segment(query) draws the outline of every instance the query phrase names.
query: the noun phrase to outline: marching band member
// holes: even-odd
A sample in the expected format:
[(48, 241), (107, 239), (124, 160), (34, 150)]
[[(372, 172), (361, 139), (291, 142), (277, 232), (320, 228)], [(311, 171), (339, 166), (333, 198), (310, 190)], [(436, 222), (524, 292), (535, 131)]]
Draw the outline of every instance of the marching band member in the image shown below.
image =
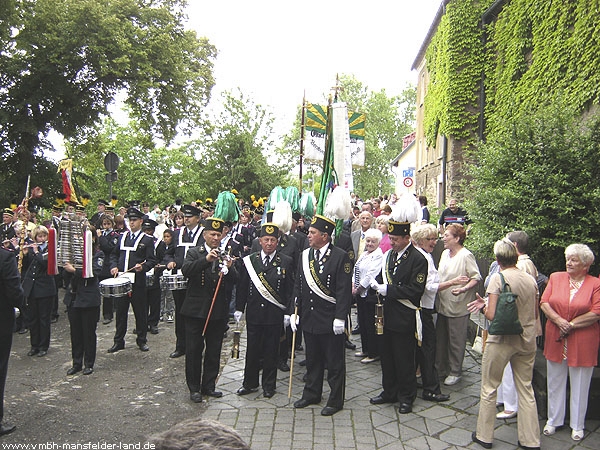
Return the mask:
[(132, 285), (131, 297), (127, 296), (115, 297), (116, 307), (116, 332), (114, 338), (114, 344), (107, 352), (112, 353), (125, 349), (125, 336), (127, 329), (127, 319), (130, 302), (135, 316), (137, 337), (136, 342), (141, 351), (148, 351), (147, 338), (147, 312), (146, 277), (145, 273), (156, 265), (153, 239), (141, 231), (143, 215), (140, 211), (134, 208), (128, 208), (127, 214), (131, 231), (124, 233), (110, 258), (111, 274), (116, 277), (120, 272), (134, 272), (134, 281)]
[[(191, 205), (183, 205), (180, 212), (184, 214), (184, 222), (185, 226), (175, 232), (173, 239), (175, 246), (172, 251), (172, 261), (167, 264), (167, 268), (174, 273), (178, 270), (181, 270), (189, 249), (199, 246), (203, 244), (203, 233), (204, 227), (200, 225), (200, 209)], [(186, 340), (185, 321), (181, 315), (181, 309), (186, 296), (186, 289), (172, 290), (175, 303), (175, 327), (176, 341), (175, 350), (170, 354), (170, 358), (177, 358), (183, 356), (186, 352)]]

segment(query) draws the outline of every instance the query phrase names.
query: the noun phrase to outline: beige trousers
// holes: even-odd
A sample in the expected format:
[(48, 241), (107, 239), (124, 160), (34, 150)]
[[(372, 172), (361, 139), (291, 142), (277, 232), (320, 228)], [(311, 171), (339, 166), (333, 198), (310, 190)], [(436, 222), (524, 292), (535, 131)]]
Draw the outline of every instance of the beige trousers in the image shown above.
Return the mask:
[(540, 447), (540, 432), (537, 407), (532, 386), (533, 369), (535, 357), (535, 351), (525, 352), (521, 351), (521, 336), (505, 336), (502, 343), (488, 342), (482, 360), (482, 378), (481, 385), (480, 406), (477, 424), (477, 437), (484, 442), (492, 443), (494, 435), (496, 409), (497, 389), (501, 382), (505, 366), (510, 361), (513, 372), (514, 381), (518, 396), (518, 413), (517, 417), (518, 437), (520, 444), (529, 447)]

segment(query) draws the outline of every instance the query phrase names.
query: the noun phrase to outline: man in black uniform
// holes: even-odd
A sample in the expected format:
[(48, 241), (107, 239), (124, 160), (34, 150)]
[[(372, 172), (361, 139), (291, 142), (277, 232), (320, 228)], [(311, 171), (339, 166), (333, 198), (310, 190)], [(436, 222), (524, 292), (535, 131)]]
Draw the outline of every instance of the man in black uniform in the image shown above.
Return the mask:
[(14, 212), (9, 208), (5, 208), (3, 211), (3, 222), (0, 226), (0, 241), (4, 247), (10, 247), (11, 245), (9, 241), (16, 236), (16, 234), (13, 225)]
[[(203, 245), (203, 233), (204, 227), (200, 225), (200, 218), (201, 210), (195, 206), (189, 205), (184, 205), (180, 208), (184, 215), (184, 221), (185, 227), (174, 232), (173, 240), (172, 255), (168, 255), (174, 259), (167, 264), (167, 269), (174, 274), (179, 270), (181, 270), (188, 251), (192, 248)], [(172, 290), (175, 303), (175, 323), (176, 345), (175, 349), (170, 355), (171, 358), (177, 358), (183, 356), (186, 352), (186, 342), (185, 321), (181, 314), (181, 308), (184, 302), (186, 295), (186, 289)]]
[(237, 272), (230, 258), (222, 258), (219, 250), (224, 224), (223, 220), (210, 216), (206, 221), (206, 226), (203, 232), (204, 244), (188, 250), (181, 272), (188, 278), (188, 286), (184, 303), (181, 308), (181, 314), (185, 320), (186, 344), (186, 380), (190, 393), (190, 399), (196, 403), (202, 402), (202, 395), (218, 398), (223, 394), (215, 390), (217, 376), (219, 371), (222, 342), (227, 325), (229, 306), (226, 293), (228, 286), (237, 282)]
[(141, 351), (148, 351), (147, 338), (147, 322), (148, 306), (146, 290), (146, 273), (156, 265), (156, 261), (153, 240), (141, 230), (143, 215), (140, 211), (134, 208), (129, 208), (126, 213), (129, 220), (130, 231), (124, 233), (110, 258), (111, 275), (115, 276), (120, 272), (134, 272), (134, 280), (132, 287), (131, 298), (127, 295), (115, 298), (116, 308), (116, 332), (114, 338), (114, 344), (107, 352), (112, 354), (125, 348), (124, 340), (127, 329), (127, 319), (130, 302), (133, 308), (136, 323), (137, 345)]
[(97, 205), (97, 212), (91, 217), (90, 222), (96, 229), (101, 229), (102, 227), (102, 218), (104, 217), (106, 208), (108, 204), (108, 202), (107, 201), (103, 199), (99, 199)]
[(335, 230), (335, 222), (321, 215), (315, 215), (312, 220), (308, 236), (310, 248), (303, 251), (300, 259), (294, 291), (301, 320), (295, 315), (291, 316), (292, 331), (296, 331), (298, 322), (302, 322), (306, 353), (306, 382), (301, 399), (294, 403), (294, 408), (301, 408), (321, 402), (325, 366), (327, 369), (327, 378), (331, 392), (326, 405), (320, 413), (325, 416), (331, 416), (343, 408), (345, 392), (345, 380), (346, 376), (344, 342), (345, 320), (350, 310), (351, 294), (351, 276), (352, 266), (348, 253), (331, 244), (331, 237)]
[(12, 432), (16, 429), (16, 426), (3, 422), (4, 404), (4, 392), (9, 359), (12, 343), (12, 336), (15, 320), (15, 307), (20, 307), (23, 300), (23, 290), (21, 286), (17, 265), (16, 257), (14, 251), (4, 248), (0, 248), (0, 435), (4, 435)]
[[(111, 277), (110, 268), (110, 255), (114, 252), (120, 241), (120, 235), (114, 228), (114, 219), (108, 215), (102, 217), (102, 229), (98, 231), (99, 235), (98, 239), (99, 247), (105, 254), (105, 263), (103, 263), (102, 269), (98, 278), (100, 282)], [(114, 314), (113, 307), (113, 298), (107, 296), (102, 299), (102, 308), (103, 324), (109, 324), (113, 319)]]
[(379, 404), (400, 402), (399, 412), (403, 414), (410, 413), (417, 392), (415, 358), (417, 340), (422, 338), (415, 335), (420, 321), (420, 300), (425, 289), (428, 270), (427, 260), (419, 250), (412, 245), (410, 238), (410, 223), (402, 223), (390, 220), (388, 228), (392, 248), (384, 256), (384, 263), (381, 274), (370, 284), (384, 300), (384, 323), (383, 344), (381, 350), (382, 382), (383, 392), (369, 401), (373, 404)]
[(277, 365), (281, 328), (286, 316), (289, 323), (289, 309), (292, 301), (294, 268), (291, 258), (277, 251), (279, 228), (275, 224), (265, 223), (261, 228), (259, 240), (262, 250), (244, 257), (237, 293), (235, 317), (237, 323), (246, 309), (247, 336), (247, 350), (243, 386), (237, 391), (237, 395), (245, 395), (257, 391), (259, 384), (259, 373), (262, 359), (262, 384), (264, 397), (271, 398), (275, 392), (277, 373)]
[[(146, 279), (147, 283), (148, 311), (148, 331), (152, 334), (159, 334), (158, 325), (160, 317), (160, 313), (161, 291), (159, 279), (162, 274), (164, 267), (155, 266), (147, 275)], [(162, 240), (157, 238), (154, 234), (155, 230), (158, 225), (156, 221), (144, 216), (142, 227), (143, 232), (147, 234), (153, 241), (157, 264), (165, 258), (166, 246)]]

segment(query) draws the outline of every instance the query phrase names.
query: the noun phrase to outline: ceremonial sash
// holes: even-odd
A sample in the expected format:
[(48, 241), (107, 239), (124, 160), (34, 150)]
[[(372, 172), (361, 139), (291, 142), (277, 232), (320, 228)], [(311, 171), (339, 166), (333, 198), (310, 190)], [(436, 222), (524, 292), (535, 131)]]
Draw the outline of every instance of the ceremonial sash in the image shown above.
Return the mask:
[(275, 290), (271, 287), (266, 279), (265, 279), (263, 274), (259, 275), (256, 270), (251, 260), (250, 255), (243, 258), (244, 263), (251, 280), (256, 288), (263, 297), (271, 303), (276, 306), (282, 310), (287, 308), (279, 302), (273, 295), (274, 292), (276, 296)]
[[(407, 299), (395, 299), (400, 303), (409, 308), (415, 310), (416, 322), (416, 329), (415, 336), (418, 342), (418, 345), (421, 346), (422, 342), (422, 323), (420, 313), (421, 308), (416, 306), (411, 302)], [(393, 280), (389, 271), (390, 263), (394, 264), (396, 261), (390, 261), (392, 252), (389, 249), (388, 256), (386, 262), (382, 271), (383, 283), (388, 285), (393, 284)]]
[(325, 300), (331, 303), (336, 304), (336, 299), (333, 297), (325, 293), (317, 283), (315, 279), (318, 279), (314, 265), (314, 259), (309, 262), (309, 253), (311, 252), (307, 249), (302, 253), (303, 270), (308, 286), (320, 297)]

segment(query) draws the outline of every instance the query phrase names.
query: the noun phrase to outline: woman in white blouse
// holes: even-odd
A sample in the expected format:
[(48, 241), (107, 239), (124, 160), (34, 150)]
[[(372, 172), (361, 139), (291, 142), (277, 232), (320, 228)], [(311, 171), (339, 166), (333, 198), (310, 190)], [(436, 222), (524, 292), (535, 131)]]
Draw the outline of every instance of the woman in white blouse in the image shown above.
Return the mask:
[(365, 248), (359, 259), (356, 261), (352, 279), (353, 286), (352, 293), (356, 299), (357, 305), (357, 312), (362, 346), (361, 350), (354, 355), (362, 358), (361, 363), (367, 364), (379, 360), (379, 352), (374, 318), (377, 300), (376, 292), (369, 288), (370, 283), (381, 272), (383, 257), (383, 253), (379, 245), (383, 234), (378, 229), (372, 228), (365, 232)]
[(446, 227), (442, 240), (443, 239), (445, 249), (440, 258), (439, 266), (440, 282), (445, 282), (451, 280), (456, 287), (439, 292), (437, 309), (438, 315), (437, 325), (436, 368), (441, 376), (447, 376), (444, 381), (444, 385), (453, 385), (460, 382), (467, 337), (467, 330), (470, 314), (467, 309), (467, 304), (475, 300), (477, 284), (482, 280), (474, 255), (463, 246), (466, 236), (466, 231), (462, 225), (451, 224)]

